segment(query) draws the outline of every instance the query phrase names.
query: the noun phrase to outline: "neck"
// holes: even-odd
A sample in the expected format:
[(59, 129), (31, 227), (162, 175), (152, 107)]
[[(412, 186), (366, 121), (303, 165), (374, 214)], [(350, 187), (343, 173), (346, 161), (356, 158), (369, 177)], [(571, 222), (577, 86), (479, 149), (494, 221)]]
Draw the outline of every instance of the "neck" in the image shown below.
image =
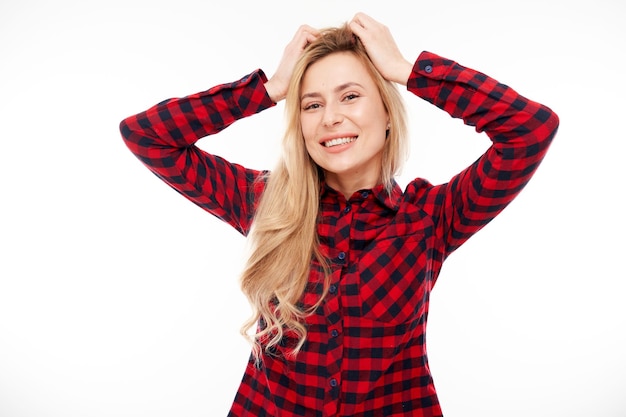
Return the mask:
[(326, 173), (325, 178), (326, 182), (330, 187), (344, 195), (344, 196), (348, 201), (354, 193), (360, 190), (374, 188), (380, 181), (379, 177), (373, 178), (365, 178), (358, 175), (346, 176), (342, 176), (331, 173)]

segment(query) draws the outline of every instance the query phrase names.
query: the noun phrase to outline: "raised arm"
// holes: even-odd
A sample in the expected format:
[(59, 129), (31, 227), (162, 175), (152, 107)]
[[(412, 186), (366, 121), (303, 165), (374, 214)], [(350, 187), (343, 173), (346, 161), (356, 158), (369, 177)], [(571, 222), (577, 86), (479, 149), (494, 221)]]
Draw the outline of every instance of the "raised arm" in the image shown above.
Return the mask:
[(275, 72), (269, 80), (260, 69), (235, 82), (219, 85), (203, 92), (180, 98), (166, 100), (141, 113), (127, 118), (120, 123), (120, 131), (129, 149), (154, 173), (178, 192), (199, 206), (231, 225), (245, 235), (249, 230), (254, 213), (254, 204), (262, 191), (263, 185), (256, 181), (261, 172), (247, 169), (201, 150), (194, 144), (201, 138), (221, 131), (237, 120), (254, 114), (274, 105), (285, 97), (295, 63), (307, 45), (318, 36), (319, 31), (307, 25), (301, 25), (284, 49), (282, 57)]
[(556, 114), (546, 106), (525, 98), (509, 87), (481, 73), (429, 52), (423, 52), (416, 61), (407, 84), (410, 91), (449, 113), (452, 117), (462, 119), (465, 124), (475, 127), (477, 132), (485, 132), (492, 141), (492, 145), (477, 161), (451, 179), (448, 183), (432, 188), (415, 186), (419, 204), (438, 218), (445, 248), (444, 255), (449, 254), (503, 210), (518, 194), (532, 177), (546, 153), (559, 125), (559, 120)]
[(453, 61), (428, 52), (423, 52), (413, 64), (406, 60), (398, 48), (388, 28), (365, 14), (358, 12), (350, 23), (353, 33), (361, 39), (378, 70), (386, 79), (407, 86), (408, 90), (442, 109), (455, 118), (462, 119), (465, 124), (475, 127), (476, 131), (486, 133), (493, 143), (480, 159), (445, 184), (434, 187), (424, 181), (413, 182), (407, 192), (419, 207), (438, 220), (437, 230), (443, 243), (442, 254), (444, 258), (497, 215), (505, 206), (509, 204), (527, 183), (544, 157), (559, 125), (558, 116), (549, 108), (522, 96), (509, 87), (477, 71), (464, 67)]
[(186, 198), (234, 227), (245, 235), (248, 231), (252, 214), (252, 205), (259, 191), (253, 188), (253, 184), (260, 172), (247, 169), (199, 149), (195, 144), (200, 138), (221, 131), (238, 119), (254, 114), (274, 105), (263, 85), (267, 80), (262, 70), (258, 70), (233, 83), (218, 85), (206, 91), (181, 98), (168, 99), (142, 112), (124, 119), (120, 125), (121, 134), (128, 148), (156, 175)]

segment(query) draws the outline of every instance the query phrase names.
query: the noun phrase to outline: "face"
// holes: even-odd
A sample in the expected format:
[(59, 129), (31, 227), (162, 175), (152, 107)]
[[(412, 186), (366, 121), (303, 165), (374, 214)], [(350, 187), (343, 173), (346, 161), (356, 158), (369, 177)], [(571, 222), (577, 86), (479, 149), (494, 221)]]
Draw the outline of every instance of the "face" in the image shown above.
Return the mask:
[(301, 126), (307, 150), (312, 159), (324, 170), (326, 181), (330, 186), (345, 194), (372, 187), (380, 182), (380, 172), (382, 156), (389, 119), (376, 84), (362, 62), (352, 54), (346, 51), (329, 55), (311, 65), (307, 70), (302, 80), (301, 109)]

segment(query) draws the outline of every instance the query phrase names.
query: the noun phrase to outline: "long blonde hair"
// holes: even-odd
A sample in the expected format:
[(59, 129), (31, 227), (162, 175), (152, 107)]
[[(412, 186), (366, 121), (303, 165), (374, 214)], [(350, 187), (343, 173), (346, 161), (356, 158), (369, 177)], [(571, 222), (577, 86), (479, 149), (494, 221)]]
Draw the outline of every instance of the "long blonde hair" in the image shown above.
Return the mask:
[[(266, 185), (256, 210), (252, 228), (249, 235), (251, 252), (241, 278), (241, 286), (253, 309), (253, 314), (241, 329), (243, 335), (251, 339), (255, 356), (258, 361), (263, 350), (268, 351), (280, 343), (287, 332), (295, 336), (298, 341), (291, 353), (296, 354), (304, 344), (307, 331), (303, 320), (320, 305), (327, 292), (330, 268), (327, 260), (320, 251), (317, 230), (320, 190), (323, 173), (310, 157), (306, 149), (300, 122), (300, 106), (301, 82), (307, 69), (311, 64), (332, 53), (349, 51), (362, 61), (377, 85), (385, 107), (389, 115), (390, 125), (383, 153), (380, 179), (389, 193), (392, 189), (394, 176), (399, 172), (408, 152), (407, 130), (404, 103), (397, 87), (382, 77), (369, 58), (362, 43), (354, 36), (347, 25), (323, 30), (322, 35), (307, 47), (295, 67), (285, 101), (286, 129), (282, 142), (282, 154), (274, 170), (264, 178)], [(308, 282), (313, 259), (317, 261), (326, 274), (322, 293), (316, 304), (304, 311), (299, 305)], [(248, 332), (258, 323), (258, 328), (252, 337)]]

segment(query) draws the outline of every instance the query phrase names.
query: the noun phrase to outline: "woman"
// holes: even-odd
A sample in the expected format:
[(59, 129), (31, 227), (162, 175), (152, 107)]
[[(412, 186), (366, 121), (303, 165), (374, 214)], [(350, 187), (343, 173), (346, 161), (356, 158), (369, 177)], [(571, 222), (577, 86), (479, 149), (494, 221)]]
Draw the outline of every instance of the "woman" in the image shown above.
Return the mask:
[[(527, 99), (485, 75), (425, 51), (412, 63), (403, 57), (387, 27), (360, 12), (344, 27), (320, 31), (303, 25), (286, 48), (276, 73), (268, 80), (260, 69), (240, 80), (183, 98), (167, 100), (122, 122), (121, 132), (130, 150), (157, 175), (189, 199), (249, 237), (253, 247), (242, 277), (242, 288), (252, 304), (254, 315), (241, 331), (258, 326), (251, 339), (253, 351), (229, 416), (442, 416), (429, 368), (424, 340), (430, 292), (446, 257), (499, 213), (520, 192), (542, 160), (557, 129), (559, 119), (549, 108)], [(493, 144), (480, 159), (444, 184), (435, 186), (422, 179), (414, 179), (403, 192), (393, 180), (406, 154), (407, 137), (403, 104), (396, 85), (400, 85), (489, 136)], [(267, 109), (284, 98), (288, 122), (280, 161), (271, 173), (247, 169), (200, 150), (193, 144), (202, 137), (217, 133), (239, 119)]]

